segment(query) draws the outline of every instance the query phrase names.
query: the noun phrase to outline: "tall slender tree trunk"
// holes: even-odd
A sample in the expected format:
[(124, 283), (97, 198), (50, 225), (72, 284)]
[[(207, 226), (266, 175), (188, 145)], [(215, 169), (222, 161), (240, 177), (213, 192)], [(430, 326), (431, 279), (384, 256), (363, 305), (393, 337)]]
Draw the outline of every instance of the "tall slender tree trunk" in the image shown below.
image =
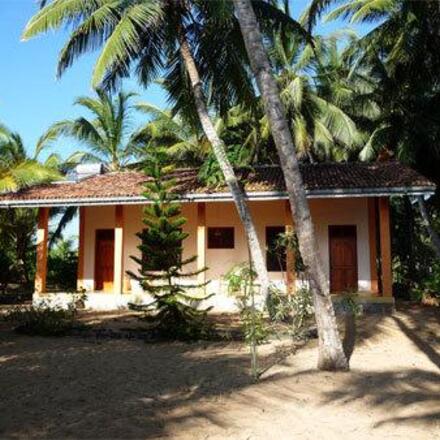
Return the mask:
[(246, 195), (239, 182), (232, 166), (227, 156), (225, 145), (218, 135), (209, 114), (198, 70), (183, 28), (179, 27), (178, 33), (181, 55), (190, 80), (198, 116), (205, 134), (211, 145), (216, 158), (235, 203), (239, 216), (244, 227), (251, 256), (255, 270), (258, 275), (258, 280), (260, 287), (260, 295), (265, 301), (268, 295), (269, 283), (269, 279), (264, 257), (255, 226), (247, 201)]
[(432, 226), (424, 201), (423, 196), (417, 196), (417, 200), (419, 208), (422, 218), (424, 226), (426, 227), (430, 237), (432, 245), (437, 256), (440, 260), (440, 237), (437, 233)]
[(285, 115), (285, 112), (266, 52), (257, 20), (250, 0), (233, 0), (235, 9), (244, 39), (251, 65), (257, 81), (278, 153), (283, 172), (294, 222), (298, 238), (300, 251), (304, 262), (307, 267), (314, 303), (319, 341), (319, 351), (318, 368), (325, 370), (348, 370), (348, 361), (345, 355), (338, 330), (333, 306), (328, 289), (328, 284), (319, 257), (309, 208), (292, 138)]

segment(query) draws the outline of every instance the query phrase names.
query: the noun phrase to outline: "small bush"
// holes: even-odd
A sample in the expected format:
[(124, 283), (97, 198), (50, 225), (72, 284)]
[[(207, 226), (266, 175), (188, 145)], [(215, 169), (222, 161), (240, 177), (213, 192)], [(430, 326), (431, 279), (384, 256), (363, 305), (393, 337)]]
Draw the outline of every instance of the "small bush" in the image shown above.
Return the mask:
[(240, 311), (240, 316), (242, 323), (242, 329), (245, 340), (247, 344), (256, 343), (254, 344), (260, 345), (266, 342), (269, 336), (269, 328), (266, 323), (264, 315), (261, 311), (256, 310), (249, 307), (246, 307)]
[[(142, 311), (144, 314), (140, 319), (150, 324), (150, 330), (153, 336), (158, 339), (186, 341), (209, 340), (216, 339), (217, 337), (213, 328), (204, 314), (200, 314), (191, 307), (181, 303), (170, 303), (163, 307), (159, 302), (163, 299), (159, 299), (150, 307), (142, 305), (130, 304), (131, 310)], [(159, 307), (160, 311), (156, 312)], [(167, 300), (167, 297), (162, 300)]]
[(433, 304), (437, 303), (440, 299), (440, 263), (436, 263), (432, 265), (430, 272), (424, 279), (423, 282), (418, 283), (418, 285), (412, 290), (411, 295), (411, 299), (421, 302), (427, 302), (431, 299), (433, 300)]
[(0, 246), (0, 268), (1, 266), (0, 275), (0, 293), (6, 293), (7, 289), (8, 289), (8, 285), (18, 278), (18, 273), (14, 266), (13, 261), (9, 253), (4, 249)]
[(363, 313), (363, 309), (362, 304), (359, 303), (358, 298), (359, 300), (359, 295), (355, 293), (348, 292), (343, 295), (341, 302), (341, 307), (344, 314), (351, 314), (356, 318), (360, 317)]
[(268, 309), (272, 320), (280, 322), (291, 322), (291, 329), (290, 331), (293, 337), (298, 338), (302, 338), (305, 336), (306, 326), (314, 315), (314, 310), (312, 296), (310, 290), (306, 288), (300, 288), (292, 295), (288, 295), (275, 289), (272, 290), (268, 300)]
[(256, 273), (246, 263), (242, 263), (233, 267), (224, 277), (227, 283), (229, 294), (235, 298), (238, 309), (239, 308), (243, 334), (246, 343), (260, 345), (267, 341), (270, 332), (263, 312), (257, 309), (254, 303), (254, 296)]
[(76, 309), (72, 306), (67, 309), (63, 309), (55, 307), (49, 307), (46, 303), (38, 306), (24, 307), (16, 307), (5, 315), (3, 319), (14, 324), (16, 332), (33, 336), (62, 336), (67, 334), (75, 325)]

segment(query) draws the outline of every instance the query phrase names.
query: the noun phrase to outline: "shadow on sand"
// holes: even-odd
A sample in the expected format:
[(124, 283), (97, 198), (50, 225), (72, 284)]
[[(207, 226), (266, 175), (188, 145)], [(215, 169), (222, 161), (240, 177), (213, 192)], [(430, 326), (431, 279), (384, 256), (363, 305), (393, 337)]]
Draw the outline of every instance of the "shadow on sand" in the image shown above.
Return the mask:
[[(146, 344), (142, 342), (121, 340), (111, 341), (82, 340), (77, 338), (39, 338), (19, 337), (5, 331), (0, 337), (0, 437), (45, 438), (151, 439), (166, 435), (170, 424), (174, 426), (210, 423), (226, 430), (233, 422), (226, 423), (222, 416), (223, 404), (228, 396), (238, 394), (252, 386), (259, 387), (259, 393), (264, 395), (264, 386), (278, 384), (282, 399), (295, 399), (295, 381), (308, 375), (324, 374), (311, 370), (303, 371), (284, 369), (280, 372), (267, 373), (259, 385), (254, 385), (248, 374), (249, 356), (240, 343), (204, 343), (190, 344), (174, 343)], [(359, 399), (366, 399), (371, 406), (382, 407), (386, 417), (377, 425), (398, 421), (393, 415), (393, 408), (428, 402), (433, 410), (416, 416), (425, 423), (434, 423), (440, 416), (440, 374), (414, 368), (409, 371), (355, 371), (340, 375), (336, 387), (321, 391), (322, 402), (341, 405), (341, 411), (346, 403)], [(404, 334), (439, 368), (439, 355), (432, 346), (430, 338), (439, 337), (420, 327), (436, 320), (435, 315), (422, 319), (411, 312), (403, 312), (392, 318)], [(381, 337), (383, 317), (368, 317), (367, 325), (361, 326), (358, 336), (358, 345), (372, 342)], [(262, 356), (262, 366), (280, 361), (279, 352)], [(248, 405), (257, 405), (258, 401), (251, 401)]]

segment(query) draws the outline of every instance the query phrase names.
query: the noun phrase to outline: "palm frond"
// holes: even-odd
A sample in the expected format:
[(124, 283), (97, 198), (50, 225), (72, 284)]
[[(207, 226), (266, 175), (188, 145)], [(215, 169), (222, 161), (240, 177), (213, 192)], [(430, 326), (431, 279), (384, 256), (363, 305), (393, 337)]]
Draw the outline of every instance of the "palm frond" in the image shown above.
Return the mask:
[(80, 20), (90, 15), (97, 9), (105, 4), (108, 0), (53, 0), (52, 2), (43, 7), (40, 11), (35, 14), (27, 24), (21, 39), (25, 41), (49, 30), (56, 30), (64, 24)]
[(130, 58), (136, 57), (142, 50), (144, 42), (143, 39), (143, 31), (147, 28), (152, 28), (153, 33), (156, 27), (162, 20), (164, 12), (161, 3), (154, 0), (149, 0), (129, 6), (118, 20), (116, 25), (107, 40), (95, 65), (92, 77), (92, 84), (95, 88), (100, 85), (106, 76), (107, 72), (112, 71), (114, 66), (120, 64), (128, 65)]

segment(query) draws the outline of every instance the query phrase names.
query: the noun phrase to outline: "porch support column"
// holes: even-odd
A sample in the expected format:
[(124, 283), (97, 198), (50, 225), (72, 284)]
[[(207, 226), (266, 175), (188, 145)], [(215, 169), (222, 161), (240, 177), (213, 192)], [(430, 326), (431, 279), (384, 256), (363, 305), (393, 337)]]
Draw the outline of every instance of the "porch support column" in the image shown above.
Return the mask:
[(390, 221), (389, 197), (380, 197), (379, 202), (380, 246), (381, 262), (382, 296), (392, 296), (392, 278), (391, 255)]
[(84, 253), (85, 245), (85, 213), (86, 215), (85, 207), (79, 207), (79, 228), (78, 251), (78, 258), (77, 281), (77, 290), (80, 290), (84, 288), (84, 267), (85, 257)]
[[(206, 206), (205, 202), (198, 202), (197, 205), (197, 232), (196, 236), (197, 244), (197, 270), (200, 270), (206, 267)], [(206, 271), (200, 272), (197, 277), (197, 282), (200, 284), (204, 284), (206, 281)]]
[(36, 250), (37, 254), (35, 282), (35, 292), (39, 294), (46, 293), (47, 262), (48, 244), (48, 230), (49, 208), (43, 208), (39, 208), (37, 235), (37, 246)]
[[(286, 286), (288, 295), (296, 293), (296, 283), (295, 260), (295, 252), (291, 249), (287, 249), (286, 254)], [(285, 202), (285, 227), (286, 233), (290, 235), (294, 233), (294, 226), (292, 222), (292, 216), (289, 202), (287, 199)]]
[(376, 214), (377, 210), (376, 203), (376, 198), (372, 197), (368, 199), (368, 212), (369, 234), (369, 244), (370, 266), (370, 279), (371, 285), (370, 289), (372, 294), (377, 295), (379, 292), (378, 280), (377, 257), (377, 233)]
[(114, 256), (114, 277), (113, 288), (115, 294), (122, 294), (123, 292), (124, 264), (123, 266), (124, 256), (124, 209), (123, 205), (115, 205), (115, 223)]

